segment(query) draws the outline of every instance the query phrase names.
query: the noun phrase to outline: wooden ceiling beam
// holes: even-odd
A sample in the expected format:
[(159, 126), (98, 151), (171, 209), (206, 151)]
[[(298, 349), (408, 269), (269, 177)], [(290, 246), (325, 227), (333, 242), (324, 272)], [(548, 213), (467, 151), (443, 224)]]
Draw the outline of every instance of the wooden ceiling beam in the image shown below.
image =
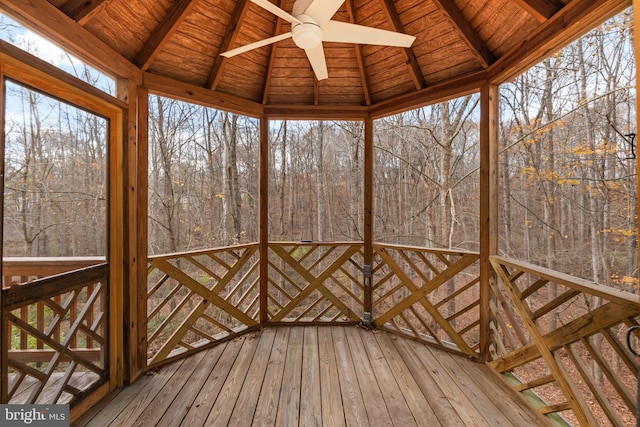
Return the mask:
[[(359, 44), (354, 44), (354, 49), (359, 71), (361, 84), (362, 84), (363, 93), (366, 105), (371, 105), (370, 85), (365, 65), (361, 47)], [(349, 20), (350, 23), (355, 23), (355, 8), (352, 0), (346, 0), (346, 7)]]
[(314, 105), (317, 106), (319, 105), (319, 83), (318, 79), (314, 76), (313, 82), (314, 86), (313, 89), (314, 97), (313, 95), (314, 101)]
[(482, 86), (486, 81), (487, 71), (477, 72), (458, 77), (435, 84), (421, 90), (413, 92), (374, 104), (370, 108), (370, 117), (374, 119), (385, 117), (437, 103), (478, 92)]
[[(412, 79), (417, 90), (421, 90), (427, 86), (424, 76), (417, 61), (417, 59), (412, 48), (404, 48), (403, 53), (407, 61), (407, 65), (410, 71)], [(393, 27), (396, 32), (405, 33), (404, 27), (400, 20), (398, 13), (392, 0), (381, 0), (383, 4), (383, 10), (387, 16)]]
[(515, 46), (494, 63), (488, 74), (488, 78), (491, 83), (500, 84), (511, 79), (527, 70), (545, 58), (553, 54), (588, 31), (629, 7), (629, 0), (573, 0), (520, 43)]
[(364, 106), (334, 105), (322, 105), (318, 106), (310, 105), (264, 105), (264, 117), (277, 120), (346, 120), (361, 121), (368, 117), (368, 107)]
[[(275, 56), (277, 48), (277, 43), (270, 44), (270, 50), (268, 64), (266, 73), (265, 80), (263, 87), (263, 95), (262, 104), (267, 104), (271, 83), (272, 73), (274, 65), (275, 60)], [(282, 25), (282, 19), (278, 17), (276, 20), (276, 22), (273, 35), (280, 34)], [(278, 7), (280, 7), (281, 1), (278, 1)]]
[(143, 76), (143, 84), (150, 92), (183, 101), (217, 109), (233, 113), (245, 115), (250, 117), (259, 118), (263, 116), (263, 107), (261, 104), (231, 95), (215, 92), (206, 88), (177, 81), (171, 78), (146, 72)]
[(558, 0), (512, 0), (540, 22), (544, 22), (564, 7), (564, 4)]
[(222, 71), (226, 57), (221, 56), (221, 54), (227, 51), (235, 39), (237, 35), (236, 31), (238, 24), (242, 22), (248, 9), (249, 0), (238, 0), (229, 22), (226, 28), (226, 31), (221, 43), (215, 56), (214, 61), (207, 83), (207, 87), (213, 90), (215, 90), (222, 75)]
[(434, 5), (440, 10), (469, 47), (474, 55), (481, 64), (486, 69), (497, 60), (475, 30), (464, 16), (462, 12), (454, 2), (453, 0), (433, 0)]
[(46, 37), (64, 46), (66, 50), (111, 75), (130, 78), (139, 78), (139, 70), (125, 58), (97, 37), (90, 33), (47, 0), (0, 0), (0, 7), (10, 15), (23, 22)]
[(143, 47), (138, 53), (134, 62), (141, 70), (147, 70), (157, 55), (163, 48), (189, 13), (193, 8), (198, 0), (178, 0), (149, 38)]
[(72, 19), (81, 25), (83, 25), (107, 3), (105, 0), (69, 0), (59, 9)]

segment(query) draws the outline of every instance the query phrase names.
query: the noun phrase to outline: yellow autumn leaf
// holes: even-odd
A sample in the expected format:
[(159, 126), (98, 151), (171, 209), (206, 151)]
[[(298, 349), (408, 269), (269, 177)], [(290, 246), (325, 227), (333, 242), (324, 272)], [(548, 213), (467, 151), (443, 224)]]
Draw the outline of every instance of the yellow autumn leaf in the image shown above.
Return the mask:
[(556, 182), (560, 185), (573, 185), (571, 186), (579, 185), (580, 183), (580, 181), (576, 179), (571, 179), (567, 178), (565, 179), (560, 179)]

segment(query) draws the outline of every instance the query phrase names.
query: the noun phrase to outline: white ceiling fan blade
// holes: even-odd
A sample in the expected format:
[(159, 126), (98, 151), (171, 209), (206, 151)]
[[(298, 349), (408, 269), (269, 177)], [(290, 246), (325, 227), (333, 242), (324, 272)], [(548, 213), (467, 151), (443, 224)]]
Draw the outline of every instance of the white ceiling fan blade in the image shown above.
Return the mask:
[(328, 78), (328, 74), (324, 51), (322, 44), (319, 44), (317, 47), (309, 49), (305, 49), (306, 54), (310, 62), (317, 79), (318, 81)]
[(415, 37), (406, 34), (342, 22), (330, 20), (323, 28), (323, 41), (330, 42), (338, 42), (377, 45), (405, 47), (406, 48), (410, 47), (415, 39)]
[(293, 33), (289, 32), (280, 35), (265, 39), (252, 43), (230, 50), (220, 54), (223, 56), (229, 58), (248, 51), (271, 44), (291, 37)]
[(283, 19), (291, 23), (296, 23), (300, 24), (301, 22), (296, 18), (290, 14), (275, 5), (268, 0), (250, 0), (250, 1), (266, 10)]
[(309, 6), (315, 0), (296, 0), (293, 5), (292, 12), (293, 16), (297, 16), (300, 14), (304, 14)]
[(345, 0), (314, 0), (308, 7), (304, 13), (309, 16), (324, 30), (324, 26), (333, 16), (342, 5)]

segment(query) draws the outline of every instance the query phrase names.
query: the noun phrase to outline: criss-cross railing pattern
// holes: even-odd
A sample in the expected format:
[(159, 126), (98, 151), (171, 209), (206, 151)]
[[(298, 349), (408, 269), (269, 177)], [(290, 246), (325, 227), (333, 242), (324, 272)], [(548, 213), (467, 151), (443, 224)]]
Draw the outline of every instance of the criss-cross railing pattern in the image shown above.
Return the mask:
[(639, 367), (637, 362), (626, 347), (625, 333), (629, 327), (639, 323), (639, 311), (638, 296), (523, 262), (519, 262), (496, 256), (490, 259), (500, 279), (494, 286), (491, 307), (493, 314), (492, 361), (489, 366), (508, 376), (515, 389), (531, 396), (542, 413), (559, 422), (566, 420), (573, 424), (588, 426), (598, 425), (596, 419), (606, 418), (614, 426), (633, 425), (637, 411), (634, 390)]
[(150, 366), (175, 357), (193, 352), (197, 349), (257, 326), (259, 317), (259, 260), (257, 243), (223, 248), (159, 256), (149, 257), (147, 304), (148, 316), (148, 330), (147, 347)]
[(3, 377), (2, 402), (17, 403), (74, 403), (82, 396), (108, 380), (108, 322), (107, 317), (108, 265), (102, 264), (61, 275), (40, 279), (3, 289), (2, 329), (7, 335), (3, 343), (3, 358), (6, 357), (6, 366), (3, 362)]
[(269, 247), (268, 314), (270, 323), (292, 322), (329, 323), (360, 322), (363, 312), (362, 243), (332, 243), (292, 242), (290, 243), (271, 243)]
[(428, 343), (433, 343), (465, 354), (472, 357), (476, 356), (479, 343), (479, 291), (478, 254), (460, 251), (432, 249), (391, 245), (373, 245), (378, 260), (373, 269), (373, 305), (375, 322), (378, 328), (383, 328)]
[[(374, 326), (472, 357), (483, 358), (556, 424), (597, 425), (596, 420), (606, 418), (615, 426), (631, 425), (637, 411), (633, 390), (639, 366), (624, 343), (626, 329), (639, 324), (639, 303), (635, 295), (522, 262), (495, 256), (490, 259), (499, 280), (491, 282), (490, 354), (479, 354), (480, 306), (479, 254), (470, 252), (378, 244), (373, 245), (372, 281), (365, 280), (364, 243), (270, 242), (267, 249), (267, 276), (260, 278), (261, 264), (258, 243), (149, 258), (147, 285), (148, 367), (185, 355), (266, 324), (351, 324), (361, 322), (365, 316), (365, 292), (371, 290)], [(107, 310), (108, 266), (104, 264), (5, 288), (3, 292), (3, 330), (8, 338), (2, 342), (3, 365), (2, 402), (72, 403), (106, 381), (108, 368)], [(6, 269), (6, 276), (25, 276), (26, 272), (15, 274)]]

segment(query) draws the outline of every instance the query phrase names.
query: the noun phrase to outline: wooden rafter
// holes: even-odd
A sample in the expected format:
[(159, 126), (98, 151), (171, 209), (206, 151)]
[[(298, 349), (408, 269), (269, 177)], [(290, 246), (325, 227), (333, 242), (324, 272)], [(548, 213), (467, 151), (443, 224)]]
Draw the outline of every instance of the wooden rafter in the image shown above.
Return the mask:
[(313, 97), (314, 101), (313, 102), (315, 106), (319, 105), (319, 81), (315, 77), (314, 75), (313, 84)]
[(564, 4), (557, 0), (512, 0), (540, 22), (543, 22), (550, 18), (564, 6)]
[[(362, 52), (362, 50), (359, 44), (354, 44), (355, 55), (357, 60), (360, 77), (361, 82), (366, 105), (371, 105), (370, 85), (368, 77), (366, 73), (366, 69)], [(350, 23), (355, 23), (355, 8), (352, 0), (346, 0), (346, 8), (349, 20)]]
[(143, 70), (147, 70), (156, 56), (166, 44), (170, 38), (176, 31), (178, 27), (183, 21), (196, 4), (198, 0), (178, 0), (171, 9), (157, 28), (152, 34), (143, 47), (139, 52), (134, 61), (137, 66)]
[(60, 9), (69, 17), (77, 22), (81, 25), (85, 23), (107, 3), (105, 0), (68, 0)]
[[(411, 76), (417, 90), (424, 89), (427, 85), (424, 76), (417, 61), (416, 57), (412, 48), (406, 48), (402, 50), (407, 61), (407, 65), (409, 68)], [(392, 0), (382, 0), (383, 4), (383, 10), (389, 20), (393, 26), (393, 29), (398, 32), (404, 33), (404, 27), (400, 20), (398, 13)]]
[(212, 90), (215, 90), (222, 75), (222, 70), (226, 58), (220, 55), (227, 50), (237, 36), (237, 28), (239, 23), (241, 23), (248, 9), (248, 0), (239, 0), (236, 5), (226, 29), (226, 31), (221, 43), (215, 56), (214, 62), (206, 86)]
[(462, 12), (452, 0), (434, 0), (434, 4), (444, 15), (451, 23), (453, 28), (458, 32), (464, 41), (470, 48), (472, 52), (485, 69), (486, 69), (496, 61), (495, 57), (470, 23), (464, 16)]
[[(274, 65), (277, 47), (277, 43), (275, 43), (270, 45), (270, 49), (267, 70), (264, 83), (263, 90), (263, 96), (262, 103), (267, 104), (269, 92), (271, 84), (271, 79), (273, 67)], [(282, 25), (282, 19), (278, 17), (276, 21), (273, 34), (275, 35), (280, 34)], [(281, 1), (278, 1), (278, 7), (280, 7)]]

